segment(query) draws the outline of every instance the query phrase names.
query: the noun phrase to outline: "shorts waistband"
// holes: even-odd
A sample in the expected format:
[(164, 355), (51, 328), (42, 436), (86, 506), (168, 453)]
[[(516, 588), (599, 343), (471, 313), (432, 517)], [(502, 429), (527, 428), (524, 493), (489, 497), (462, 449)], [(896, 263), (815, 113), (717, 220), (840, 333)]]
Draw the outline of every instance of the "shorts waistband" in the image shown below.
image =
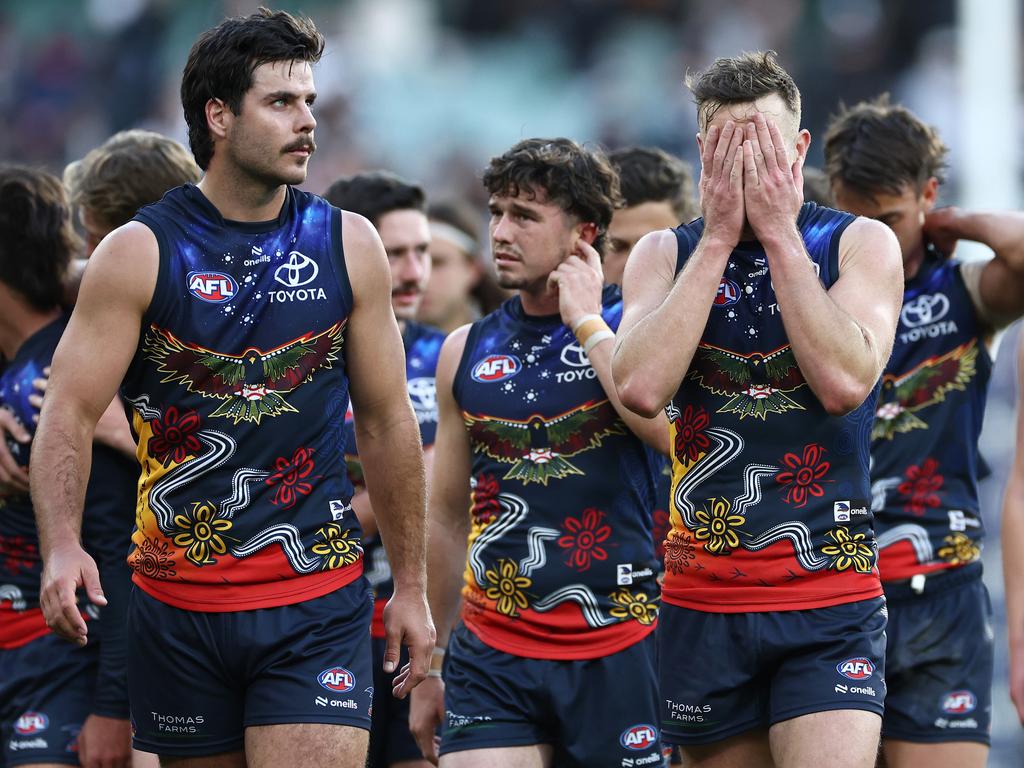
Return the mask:
[(976, 562), (964, 566), (954, 567), (923, 574), (918, 574), (908, 579), (882, 583), (888, 601), (901, 601), (932, 597), (941, 592), (950, 590), (980, 579), (983, 572), (982, 562)]

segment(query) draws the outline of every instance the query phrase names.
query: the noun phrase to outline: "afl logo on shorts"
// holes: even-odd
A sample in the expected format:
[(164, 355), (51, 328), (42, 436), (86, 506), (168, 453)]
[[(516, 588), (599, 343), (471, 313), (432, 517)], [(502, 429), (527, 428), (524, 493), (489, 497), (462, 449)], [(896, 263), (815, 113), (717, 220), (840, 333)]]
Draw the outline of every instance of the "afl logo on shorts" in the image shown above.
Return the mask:
[(322, 687), (330, 691), (337, 693), (346, 693), (352, 690), (355, 686), (355, 675), (343, 667), (338, 666), (323, 671), (318, 675), (317, 680)]
[(859, 681), (871, 677), (875, 670), (875, 666), (873, 662), (863, 657), (858, 657), (844, 661), (837, 665), (837, 671), (845, 677), (851, 680)]
[(43, 713), (29, 711), (22, 714), (15, 723), (14, 728), (15, 732), (20, 735), (32, 735), (44, 731), (48, 728), (49, 722), (48, 716)]
[(972, 692), (968, 690), (959, 690), (948, 693), (943, 697), (942, 708), (943, 712), (950, 715), (965, 715), (973, 711), (976, 707), (976, 698)]
[(238, 290), (238, 286), (234, 278), (227, 274), (219, 272), (202, 272), (194, 271), (187, 274), (187, 284), (189, 292), (195, 297), (207, 303), (224, 303), (234, 298)]
[(516, 375), (521, 370), (521, 362), (516, 356), (499, 354), (497, 355), (490, 355), (477, 363), (472, 370), (471, 376), (476, 381), (482, 383), (491, 383), (503, 381)]
[(720, 307), (733, 305), (740, 299), (740, 288), (736, 282), (727, 278), (723, 277), (721, 281), (713, 304)]
[(627, 749), (639, 751), (653, 747), (657, 743), (658, 737), (658, 732), (654, 726), (646, 724), (631, 726), (620, 735), (620, 744)]

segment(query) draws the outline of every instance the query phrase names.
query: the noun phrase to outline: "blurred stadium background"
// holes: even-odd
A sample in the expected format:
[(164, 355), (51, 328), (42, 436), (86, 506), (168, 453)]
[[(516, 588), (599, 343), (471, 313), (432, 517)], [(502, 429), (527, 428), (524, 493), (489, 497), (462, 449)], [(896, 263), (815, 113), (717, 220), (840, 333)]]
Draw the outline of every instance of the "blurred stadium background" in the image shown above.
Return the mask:
[[(523, 137), (564, 135), (613, 147), (639, 143), (657, 145), (696, 162), (694, 109), (681, 82), (685, 71), (703, 69), (714, 57), (754, 49), (774, 48), (803, 91), (805, 126), (817, 137), (840, 100), (850, 103), (887, 91), (937, 128), (951, 149), (949, 179), (942, 192), (942, 203), (1020, 209), (1023, 119), (1021, 0), (526, 0), (487, 2), (468, 0), (281, 0), (264, 4), (313, 16), (329, 41), (317, 71), (317, 151), (306, 188), (319, 193), (339, 174), (384, 167), (423, 183), (431, 196), (463, 195), (485, 207), (478, 175), (488, 158)], [(0, 5), (0, 159), (43, 165), (56, 173), (117, 130), (141, 126), (186, 141), (177, 92), (182, 65), (195, 36), (224, 16), (250, 13), (259, 3), (236, 0), (5, 0)], [(992, 387), (982, 449), (994, 472), (983, 484), (983, 509), (990, 532), (985, 572), (996, 611), (997, 661), (991, 767), (1018, 768), (1024, 764), (1024, 733), (1010, 704), (998, 532), (1002, 487), (1012, 454), (1016, 329), (1005, 337)], [(810, 163), (821, 164), (821, 147), (812, 143)]]

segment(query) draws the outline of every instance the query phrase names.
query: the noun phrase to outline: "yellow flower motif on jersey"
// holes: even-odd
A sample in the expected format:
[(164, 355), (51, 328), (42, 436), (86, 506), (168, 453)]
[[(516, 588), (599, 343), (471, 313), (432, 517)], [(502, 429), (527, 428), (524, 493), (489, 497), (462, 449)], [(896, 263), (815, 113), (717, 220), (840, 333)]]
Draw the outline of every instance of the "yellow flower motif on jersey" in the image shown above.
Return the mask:
[(705, 549), (713, 555), (729, 555), (732, 549), (739, 546), (739, 538), (736, 530), (745, 523), (745, 516), (737, 514), (730, 514), (731, 502), (724, 498), (708, 499), (711, 507), (694, 511), (695, 516), (700, 524), (693, 529), (694, 537), (698, 540), (705, 541)]
[(322, 558), (321, 569), (326, 570), (337, 569), (357, 562), (363, 551), (357, 539), (348, 539), (351, 531), (333, 523), (324, 526), (317, 531), (318, 541), (312, 545), (311, 551)]
[(938, 556), (942, 559), (955, 565), (967, 564), (975, 561), (980, 558), (980, 547), (966, 535), (958, 532), (944, 538), (944, 542), (949, 546), (941, 547), (938, 551)]
[(834, 543), (822, 547), (822, 553), (832, 559), (828, 568), (840, 571), (847, 570), (852, 567), (859, 573), (870, 573), (873, 565), (873, 551), (871, 547), (866, 541), (866, 534), (862, 533), (851, 534), (847, 526), (840, 526), (827, 532), (825, 537)]
[(212, 501), (194, 502), (190, 511), (173, 516), (177, 531), (172, 538), (175, 546), (187, 548), (185, 554), (186, 559), (198, 567), (215, 564), (214, 554), (224, 555), (227, 550), (224, 534), (232, 528), (232, 519), (220, 514)]
[(625, 589), (620, 589), (611, 594), (611, 600), (617, 605), (610, 610), (610, 615), (616, 618), (625, 620), (632, 619), (646, 626), (653, 624), (658, 614), (658, 607), (656, 602), (650, 600), (647, 594), (640, 593), (634, 594)]
[(527, 609), (528, 603), (525, 592), (532, 584), (532, 579), (519, 575), (518, 567), (515, 562), (507, 559), (499, 559), (496, 567), (485, 571), (485, 575), (491, 585), (486, 591), (486, 596), (497, 602), (496, 608), (499, 613), (513, 618), (519, 615), (517, 609)]

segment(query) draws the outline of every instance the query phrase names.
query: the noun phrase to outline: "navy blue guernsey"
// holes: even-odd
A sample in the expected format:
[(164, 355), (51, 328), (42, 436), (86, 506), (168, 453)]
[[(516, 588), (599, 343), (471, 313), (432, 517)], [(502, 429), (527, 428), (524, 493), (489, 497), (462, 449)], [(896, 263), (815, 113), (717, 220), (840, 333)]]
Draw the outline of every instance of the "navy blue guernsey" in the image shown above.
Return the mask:
[[(435, 380), (438, 357), (446, 335), (438, 329), (407, 320), (402, 335), (406, 359), (407, 390), (417, 417), (423, 448), (431, 447), (434, 443), (438, 416)], [(375, 607), (371, 631), (373, 637), (384, 638), (383, 608), (393, 593), (392, 573), (379, 534), (364, 539), (365, 574), (375, 594)], [(346, 461), (350, 479), (356, 492), (366, 489), (356, 444), (352, 407), (346, 412)]]
[[(665, 544), (664, 601), (691, 609), (713, 612), (771, 611), (814, 608), (875, 597), (881, 594), (868, 496), (869, 438), (877, 388), (858, 409), (841, 418), (829, 415), (809, 387), (798, 366), (783, 325), (764, 250), (757, 242), (741, 243), (731, 255), (691, 365), (667, 410), (673, 429), (672, 529)], [(805, 202), (796, 221), (810, 259), (826, 290), (839, 278), (839, 238), (854, 216)], [(681, 270), (702, 236), (703, 220), (676, 228), (679, 251), (677, 272)]]
[[(452, 390), (465, 422), (472, 449), (472, 518), (462, 616), (466, 626), (488, 645), (517, 656), (558, 659), (598, 658), (629, 646), (648, 634), (656, 623), (657, 599), (651, 513), (655, 503), (654, 475), (645, 447), (619, 417), (575, 337), (559, 316), (527, 316), (517, 296), (471, 326)], [(617, 328), (622, 312), (621, 293), (613, 285), (604, 289), (602, 315), (610, 327)]]
[(353, 300), (341, 244), (340, 212), (319, 197), (290, 188), (277, 220), (259, 223), (227, 222), (196, 186), (188, 185), (169, 191), (160, 202), (141, 210), (135, 219), (153, 230), (159, 244), (161, 266), (152, 303), (144, 318), (140, 342), (122, 389), (131, 408), (141, 469), (132, 565), (135, 583), (156, 599), (181, 608), (210, 611), (244, 610), (295, 603), (323, 595), (357, 579), (362, 569), (361, 531), (349, 505), (352, 489), (345, 470), (344, 417), (349, 397), (343, 343)]
[(905, 285), (904, 300), (893, 351), (884, 373), (872, 437), (872, 493), (883, 581), (900, 580), (935, 569), (963, 566), (979, 559), (983, 532), (977, 486), (980, 459), (978, 447), (992, 362), (986, 346), (986, 334), (992, 332), (980, 323), (962, 277), (960, 262), (947, 259), (930, 246), (918, 273)]

